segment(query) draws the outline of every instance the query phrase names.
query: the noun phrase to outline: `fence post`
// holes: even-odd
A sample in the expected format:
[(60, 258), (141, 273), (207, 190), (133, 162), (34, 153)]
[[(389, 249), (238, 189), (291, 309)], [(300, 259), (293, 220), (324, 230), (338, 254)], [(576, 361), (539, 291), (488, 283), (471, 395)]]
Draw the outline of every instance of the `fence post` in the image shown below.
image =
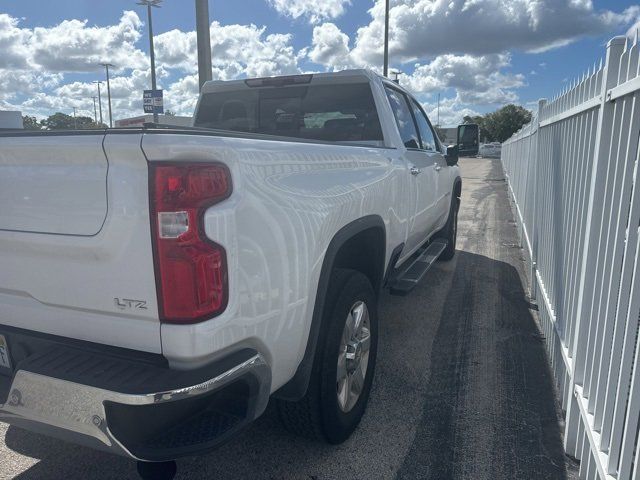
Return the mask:
[[(547, 102), (547, 99), (540, 99), (538, 102), (538, 112), (533, 127), (533, 131), (535, 131), (536, 139), (535, 157), (533, 159), (533, 188), (532, 209), (533, 213), (532, 218), (532, 223), (529, 227), (531, 236), (531, 264), (530, 275), (531, 283), (530, 294), (531, 300), (537, 300), (537, 279), (536, 275), (537, 269), (538, 245), (538, 197), (538, 192), (539, 182), (538, 175), (540, 163), (541, 149), (542, 141), (540, 127), (542, 113), (543, 109)], [(531, 160), (531, 153), (534, 148), (530, 148), (530, 162)]]
[(585, 230), (585, 241), (582, 254), (574, 335), (573, 349), (569, 353), (573, 361), (570, 386), (568, 390), (566, 426), (565, 433), (565, 451), (576, 451), (578, 426), (580, 413), (573, 399), (575, 385), (580, 385), (584, 381), (586, 350), (591, 325), (585, 322), (590, 316), (588, 309), (591, 301), (596, 264), (593, 260), (598, 248), (598, 235), (604, 212), (597, 206), (604, 195), (607, 165), (605, 161), (611, 144), (614, 109), (614, 104), (607, 101), (607, 91), (617, 85), (620, 62), (626, 43), (626, 37), (618, 36), (608, 42), (600, 98), (600, 105), (591, 173), (591, 180)]

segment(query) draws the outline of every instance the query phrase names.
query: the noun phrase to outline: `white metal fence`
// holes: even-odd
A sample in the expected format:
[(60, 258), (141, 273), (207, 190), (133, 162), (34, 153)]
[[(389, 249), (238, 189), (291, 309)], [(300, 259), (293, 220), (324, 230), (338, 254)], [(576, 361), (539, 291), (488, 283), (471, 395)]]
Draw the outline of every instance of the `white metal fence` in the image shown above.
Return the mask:
[(565, 446), (567, 453), (580, 460), (580, 479), (640, 479), (640, 443), (638, 439), (640, 412), (640, 346), (638, 338), (640, 319), (640, 177), (638, 171), (640, 134), (640, 55), (638, 41), (616, 36), (607, 46), (606, 61), (551, 101), (541, 100), (535, 118), (502, 146), (502, 161), (516, 209), (523, 244), (530, 252), (533, 296), (537, 299), (551, 364), (566, 413)]

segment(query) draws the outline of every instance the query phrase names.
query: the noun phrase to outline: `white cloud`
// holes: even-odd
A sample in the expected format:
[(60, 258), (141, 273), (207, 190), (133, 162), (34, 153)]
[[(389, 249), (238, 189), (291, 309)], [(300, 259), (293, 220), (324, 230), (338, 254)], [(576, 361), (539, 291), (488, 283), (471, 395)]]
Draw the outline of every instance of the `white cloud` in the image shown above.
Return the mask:
[(147, 56), (135, 46), (141, 35), (142, 22), (134, 11), (124, 11), (118, 24), (105, 27), (87, 26), (88, 21), (72, 20), (66, 20), (51, 28), (35, 27), (29, 42), (29, 49), (32, 60), (35, 64), (51, 72), (83, 72), (96, 71), (100, 69), (99, 63), (106, 61), (114, 64), (117, 69), (126, 68), (138, 68), (143, 67), (148, 63)]
[(313, 33), (311, 50), (308, 53), (309, 58), (315, 63), (322, 65), (329, 66), (337, 70), (339, 70), (351, 64), (349, 44), (349, 37), (345, 34), (333, 23), (325, 23), (314, 28)]
[(176, 113), (184, 115), (193, 115), (198, 98), (199, 89), (198, 74), (186, 76), (171, 85), (165, 92), (167, 108)]
[[(390, 16), (390, 52), (395, 61), (400, 63), (447, 53), (464, 53), (480, 55), (516, 50), (539, 52), (571, 43), (581, 37), (602, 34), (629, 25), (640, 12), (640, 7), (633, 6), (619, 14), (608, 10), (597, 11), (589, 0), (395, 0)], [(377, 0), (375, 6), (369, 10), (372, 20), (369, 25), (359, 29), (352, 54), (360, 64), (380, 64), (382, 59), (384, 24), (384, 0)]]
[[(116, 64), (120, 70), (135, 66), (145, 68), (148, 62), (143, 52), (135, 47), (135, 43), (139, 40), (142, 24), (135, 13), (125, 11), (117, 24), (105, 27), (87, 26), (87, 21), (67, 20), (51, 27), (21, 28), (19, 19), (0, 13), (0, 90), (0, 103), (3, 108), (22, 108), (28, 113), (37, 113), (41, 110), (59, 108), (69, 109), (78, 103), (64, 91), (52, 96), (42, 92), (56, 88), (63, 82), (65, 72), (89, 73), (103, 70), (97, 63), (105, 60)], [(28, 100), (16, 105), (20, 96), (28, 96)], [(73, 83), (67, 90), (74, 88)], [(87, 102), (86, 98), (81, 101)]]
[(31, 33), (27, 30), (19, 28), (17, 19), (5, 14), (0, 14), (0, 52), (3, 52), (0, 56), (0, 69), (22, 69), (28, 67), (28, 59), (29, 51), (27, 46)]
[(631, 26), (627, 32), (627, 36), (633, 40), (637, 39), (640, 34), (640, 12), (637, 19), (637, 20), (635, 24)]
[[(514, 90), (525, 85), (524, 75), (505, 72), (511, 65), (511, 58), (509, 54), (501, 53), (499, 54), (476, 55), (466, 54), (462, 55), (446, 54), (437, 56), (428, 63), (418, 63), (411, 67), (413, 74), (401, 76), (403, 84), (417, 94), (431, 94), (449, 89), (455, 89), (459, 102), (477, 104), (488, 104), (514, 102), (518, 98)], [(379, 70), (379, 66), (368, 64), (355, 56), (353, 50), (349, 50), (350, 38), (331, 23), (326, 23), (314, 28), (311, 48), (307, 53), (310, 60), (329, 69), (339, 70), (344, 68), (367, 67)]]
[[(150, 86), (148, 55), (138, 48), (143, 24), (135, 12), (125, 11), (116, 24), (102, 27), (90, 26), (87, 21), (69, 19), (51, 27), (21, 28), (19, 19), (0, 13), (0, 109), (18, 108), (29, 114), (48, 115), (58, 110), (67, 112), (75, 106), (93, 114), (92, 96), (96, 94), (96, 87), (89, 81), (78, 81), (62, 84), (66, 73), (87, 73), (103, 75), (103, 68), (97, 64), (107, 61), (116, 65), (111, 80), (112, 101), (115, 118), (140, 114), (142, 110), (141, 92)], [(211, 26), (214, 78), (225, 80), (246, 76), (268, 76), (300, 72), (298, 64), (303, 55), (291, 45), (292, 36), (287, 34), (268, 34), (266, 28), (253, 25), (224, 25), (214, 22)], [(191, 114), (198, 95), (196, 37), (195, 31), (172, 30), (155, 37), (159, 86), (165, 88), (165, 107), (181, 114)], [(103, 103), (106, 112), (106, 85), (103, 85)]]
[(524, 75), (518, 74), (504, 73), (504, 69), (510, 67), (510, 56), (506, 54), (495, 54), (479, 56), (445, 54), (437, 57), (430, 63), (416, 66), (413, 74), (403, 77), (403, 81), (409, 89), (418, 94), (423, 93), (432, 93), (449, 89), (455, 89), (459, 103), (472, 104), (488, 104), (505, 103), (517, 101), (517, 96), (513, 90), (525, 85)]
[(459, 102), (456, 98), (446, 98), (441, 100), (439, 110), (437, 102), (427, 102), (422, 104), (427, 114), (434, 125), (439, 121), (439, 125), (446, 127), (454, 127), (462, 123), (464, 116), (475, 116), (480, 114), (477, 111), (461, 104)]
[[(142, 70), (134, 69), (129, 74), (112, 77), (110, 81), (113, 115), (114, 119), (129, 116), (134, 116), (142, 114), (142, 91), (149, 88), (151, 82), (149, 69)], [(63, 107), (66, 111), (73, 107), (82, 108), (88, 111), (90, 108), (93, 117), (93, 106), (92, 97), (97, 94), (96, 86), (90, 82), (74, 82), (55, 88), (52, 95), (38, 95), (22, 104), (32, 109), (45, 109), (52, 110)], [(104, 118), (108, 118), (107, 88), (103, 83), (102, 90), (103, 112)], [(162, 81), (168, 77), (168, 71), (160, 66), (157, 70), (158, 86), (162, 87)], [(173, 106), (169, 107), (170, 103), (166, 98), (165, 103), (167, 107), (176, 110)]]
[[(298, 64), (299, 56), (291, 44), (292, 36), (287, 34), (266, 34), (266, 27), (258, 27), (254, 25), (224, 25), (214, 22), (211, 26), (211, 40), (213, 56), (213, 66), (218, 69), (222, 79), (236, 78), (242, 75), (251, 76), (269, 76), (299, 72)], [(183, 32), (179, 30), (173, 30), (157, 36), (155, 40), (156, 53), (158, 62), (168, 68), (179, 68), (189, 73), (197, 72), (196, 32)]]
[(345, 12), (345, 8), (351, 4), (351, 0), (267, 0), (269, 4), (281, 14), (297, 19), (301, 17), (307, 17), (311, 23), (319, 23), (324, 20), (337, 18)]
[(118, 24), (105, 27), (87, 26), (87, 20), (66, 20), (52, 27), (21, 28), (17, 19), (5, 14), (0, 14), (0, 69), (39, 69), (50, 73), (61, 72), (89, 72), (98, 71), (101, 67), (97, 64), (106, 60), (121, 68), (144, 67), (147, 63), (146, 55), (135, 46), (141, 35), (142, 23), (134, 11), (124, 11)]
[[(475, 114), (472, 106), (517, 101), (519, 89), (526, 84), (525, 76), (512, 72), (510, 51), (541, 51), (569, 43), (583, 36), (625, 29), (637, 22), (629, 31), (630, 36), (640, 24), (640, 6), (630, 7), (622, 13), (596, 9), (591, 0), (391, 0), (391, 64), (411, 73), (402, 77), (402, 82), (424, 100), (433, 102), (435, 92), (442, 92), (441, 124), (456, 124), (464, 114)], [(111, 84), (115, 118), (142, 114), (141, 90), (150, 87), (148, 58), (141, 48), (143, 23), (135, 12), (125, 11), (114, 25), (92, 26), (85, 20), (67, 20), (49, 27), (23, 28), (20, 20), (0, 13), (0, 108), (20, 106), (27, 113), (50, 114), (57, 110), (68, 112), (74, 106), (92, 114), (95, 86), (89, 81), (104, 75), (97, 63), (105, 60), (117, 65)], [(366, 24), (350, 36), (330, 21), (342, 15), (353, 2), (349, 0), (266, 0), (281, 15), (315, 24), (309, 47), (298, 50), (291, 34), (270, 33), (265, 26), (211, 24), (214, 79), (230, 80), (235, 78), (289, 74), (320, 69), (333, 70), (358, 67), (381, 69), (384, 1), (375, 0)], [(196, 103), (198, 88), (195, 31), (170, 30), (155, 37), (159, 83), (165, 90), (165, 107), (180, 114), (191, 114)], [(76, 72), (80, 81), (63, 84), (65, 72)], [(434, 104), (427, 104), (430, 113), (435, 114)], [(106, 108), (106, 88), (103, 88), (103, 101)]]

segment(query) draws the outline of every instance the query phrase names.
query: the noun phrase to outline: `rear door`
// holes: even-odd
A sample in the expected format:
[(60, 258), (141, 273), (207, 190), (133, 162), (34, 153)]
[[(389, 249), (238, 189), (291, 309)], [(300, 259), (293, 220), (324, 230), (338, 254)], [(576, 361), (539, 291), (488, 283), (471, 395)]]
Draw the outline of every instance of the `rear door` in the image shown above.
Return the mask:
[(407, 175), (411, 176), (410, 188), (412, 192), (413, 206), (412, 205), (413, 219), (409, 227), (408, 236), (403, 254), (411, 254), (426, 241), (436, 220), (437, 186), (436, 171), (437, 159), (434, 153), (423, 149), (415, 118), (407, 96), (399, 90), (389, 85), (385, 85), (386, 92), (392, 109), (401, 138), (406, 148), (405, 157), (407, 164)]

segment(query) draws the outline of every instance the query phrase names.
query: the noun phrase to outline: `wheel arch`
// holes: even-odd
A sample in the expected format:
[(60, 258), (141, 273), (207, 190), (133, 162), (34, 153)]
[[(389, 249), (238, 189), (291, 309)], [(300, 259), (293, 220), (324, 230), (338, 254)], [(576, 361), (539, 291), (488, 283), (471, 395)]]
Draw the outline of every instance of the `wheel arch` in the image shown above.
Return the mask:
[(384, 222), (378, 214), (363, 217), (348, 224), (338, 231), (327, 247), (320, 274), (310, 329), (304, 356), (293, 378), (286, 384), (274, 393), (274, 397), (285, 400), (295, 401), (303, 397), (306, 393), (311, 375), (317, 346), (321, 333), (327, 292), (331, 275), (334, 269), (341, 268), (354, 269), (366, 275), (372, 284), (377, 295), (381, 290), (384, 282), (386, 247), (386, 230)]

